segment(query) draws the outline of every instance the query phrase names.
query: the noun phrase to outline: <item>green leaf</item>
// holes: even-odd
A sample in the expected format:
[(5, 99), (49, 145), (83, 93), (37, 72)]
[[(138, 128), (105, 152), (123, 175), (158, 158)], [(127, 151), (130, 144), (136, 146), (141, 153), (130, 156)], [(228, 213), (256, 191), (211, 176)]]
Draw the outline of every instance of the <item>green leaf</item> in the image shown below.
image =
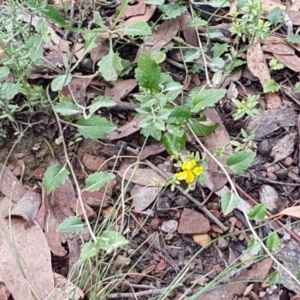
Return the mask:
[(224, 36), (222, 32), (218, 29), (212, 29), (210, 28), (206, 31), (208, 32), (203, 35), (206, 36), (206, 37), (211, 39), (215, 38), (219, 38)]
[(96, 172), (94, 173), (89, 175), (85, 182), (85, 189), (90, 192), (99, 191), (101, 187), (113, 180), (115, 177), (116, 176), (112, 173), (106, 172)]
[(50, 166), (45, 173), (44, 178), (44, 182), (47, 194), (48, 194), (56, 188), (57, 188), (63, 185), (67, 180), (70, 173), (69, 172), (65, 167), (59, 164), (55, 164), (51, 166)]
[(223, 214), (226, 215), (230, 213), (239, 205), (240, 201), (240, 199), (233, 193), (228, 191), (224, 193), (221, 199), (221, 206)]
[(189, 124), (196, 135), (196, 136), (201, 137), (207, 136), (211, 134), (218, 128), (219, 124), (219, 123), (206, 122), (206, 116), (203, 120), (203, 118), (197, 119), (191, 119), (189, 120)]
[(297, 82), (294, 89), (294, 93), (300, 93), (300, 82)]
[(296, 35), (288, 35), (287, 38), (288, 42), (292, 44), (298, 44), (300, 41), (300, 35), (298, 34), (294, 34)]
[(163, 135), (162, 140), (162, 141), (167, 151), (170, 155), (172, 155), (179, 152), (185, 148), (186, 142), (186, 134), (187, 133), (183, 132), (182, 136), (178, 136), (174, 135), (169, 132), (167, 132)]
[(200, 18), (194, 18), (194, 19), (189, 21), (186, 25), (188, 27), (194, 27), (203, 26), (207, 25), (207, 21)]
[(21, 92), (22, 88), (22, 86), (19, 82), (15, 83), (5, 82), (4, 84), (3, 82), (0, 92), (0, 99), (7, 100), (12, 100), (15, 96)]
[(97, 116), (94, 115), (87, 119), (83, 117), (82, 117), (73, 125), (77, 127), (79, 132), (85, 137), (83, 138), (98, 139), (103, 139), (114, 130), (116, 129), (116, 126), (104, 118)]
[(174, 107), (171, 112), (166, 121), (166, 123), (170, 123), (179, 124), (177, 125), (183, 124), (187, 121), (188, 121), (191, 116), (191, 113), (189, 109), (185, 107), (179, 106), (175, 107)]
[(105, 250), (108, 254), (112, 252), (118, 248), (126, 246), (128, 244), (128, 240), (123, 236), (119, 233), (114, 231), (104, 231), (102, 235), (99, 238), (97, 242), (96, 248), (99, 249)]
[(94, 23), (100, 27), (107, 31), (108, 29), (106, 25), (104, 24), (101, 16), (99, 12), (94, 10), (93, 13), (93, 23)]
[(99, 35), (99, 33), (89, 32), (88, 31), (85, 35), (85, 41), (84, 46), (85, 54), (89, 52), (93, 49), (97, 47), (99, 47), (100, 46), (96, 44), (95, 41)]
[(184, 60), (187, 64), (187, 62), (191, 62), (199, 58), (200, 57), (200, 53), (199, 49), (195, 48), (190, 48), (189, 50), (188, 48), (188, 52), (187, 50), (184, 56)]
[(251, 219), (256, 221), (259, 222), (263, 220), (264, 220), (267, 211), (266, 204), (258, 204), (248, 213), (248, 217)]
[(81, 250), (80, 258), (83, 262), (84, 261), (90, 258), (97, 256), (99, 251), (95, 246), (95, 245), (92, 241), (85, 243)]
[(216, 103), (225, 96), (226, 92), (227, 92), (226, 89), (210, 89), (208, 90), (200, 88), (196, 88), (190, 93), (189, 97), (192, 99), (193, 105), (191, 109), (191, 112), (196, 114), (204, 110), (205, 108), (214, 106), (215, 102)]
[(104, 96), (100, 96), (96, 98), (92, 101), (92, 104), (88, 107), (89, 109), (89, 114), (90, 116), (94, 114), (99, 108), (106, 107), (111, 107), (116, 105), (116, 102), (111, 99), (110, 97)]
[(60, 12), (51, 5), (47, 5), (45, 10), (43, 10), (43, 14), (50, 19), (56, 23), (63, 26), (64, 27), (70, 27), (63, 17)]
[(225, 63), (224, 59), (223, 59), (219, 57), (213, 57), (209, 64), (210, 66), (210, 67), (219, 69), (220, 70), (224, 68), (225, 64)]
[(213, 7), (217, 8), (221, 8), (230, 7), (230, 5), (229, 1), (219, 0), (206, 0), (208, 1), (203, 1), (203, 4), (206, 4)]
[(137, 64), (138, 67), (135, 70), (135, 77), (137, 80), (140, 86), (147, 89), (157, 89), (161, 78), (161, 70), (157, 63), (152, 59), (148, 53), (144, 52), (142, 52)]
[(280, 63), (279, 63), (277, 59), (271, 59), (269, 62), (270, 71), (271, 70), (279, 70), (284, 68), (284, 65)]
[(161, 62), (165, 61), (166, 57), (166, 53), (161, 51), (153, 51), (152, 53), (151, 51), (150, 57), (158, 64), (163, 63)]
[(268, 80), (263, 86), (263, 92), (266, 93), (272, 93), (276, 92), (280, 90), (280, 86), (272, 79)]
[(275, 272), (271, 273), (269, 277), (266, 281), (266, 283), (270, 285), (274, 285), (280, 283), (281, 283), (281, 276), (279, 272), (277, 271), (273, 271)]
[(247, 246), (247, 250), (250, 254), (255, 255), (257, 255), (260, 251), (262, 247), (261, 248), (261, 243), (255, 240), (256, 239), (251, 239), (248, 244)]
[(64, 87), (70, 83), (72, 79), (72, 75), (70, 74), (66, 74), (64, 75), (60, 75), (55, 78), (51, 83), (51, 87), (52, 91), (61, 91)]
[(300, 270), (299, 270), (296, 275), (296, 277), (299, 281), (300, 279)]
[(141, 134), (142, 134), (146, 137), (152, 136), (155, 140), (160, 141), (162, 137), (162, 135), (161, 130), (159, 130), (153, 126), (147, 126), (149, 127), (145, 127), (141, 129)]
[(80, 218), (76, 216), (72, 216), (62, 221), (64, 222), (60, 223), (57, 229), (57, 232), (63, 233), (67, 233), (78, 234), (83, 230), (84, 226), (84, 224)]
[(267, 241), (267, 246), (270, 251), (275, 251), (279, 250), (280, 246), (280, 242), (278, 234), (275, 232), (272, 233), (272, 234), (268, 236)]
[(276, 26), (283, 21), (283, 15), (284, 17), (282, 10), (278, 7), (276, 7), (270, 11), (267, 16), (268, 21), (269, 20), (272, 25)]
[(115, 81), (117, 80), (120, 73), (122, 72), (123, 68), (122, 63), (122, 59), (120, 58), (118, 53), (114, 53), (113, 51), (109, 51), (109, 53), (102, 58), (98, 63), (99, 68), (99, 72), (106, 81)]
[(26, 47), (28, 48), (30, 57), (33, 62), (36, 62), (41, 56), (43, 52), (42, 41), (43, 43), (42, 36), (39, 34), (35, 34), (31, 36), (30, 36), (28, 40), (26, 42)]
[(164, 1), (166, 0), (145, 0), (145, 3), (149, 5), (160, 5), (164, 4)]
[(65, 116), (69, 115), (73, 115), (79, 113), (80, 111), (76, 105), (74, 103), (70, 102), (62, 102), (57, 104), (53, 107), (54, 111), (60, 114)]
[(187, 10), (186, 7), (173, 2), (171, 3), (170, 3), (158, 6), (158, 9), (164, 13), (164, 15), (163, 19), (173, 19), (179, 16), (184, 12)]
[(132, 36), (144, 36), (149, 35), (152, 33), (151, 28), (147, 23), (143, 21), (139, 21), (123, 28), (121, 30), (124, 34)]
[(4, 81), (9, 74), (10, 73), (10, 69), (8, 67), (4, 66), (3, 66), (1, 67), (0, 68), (0, 83)]
[(237, 152), (229, 156), (226, 161), (227, 164), (232, 170), (235, 174), (240, 174), (247, 170), (253, 161), (256, 155), (255, 152), (251, 151), (239, 151), (241, 152)]
[(219, 57), (226, 52), (227, 52), (228, 48), (228, 44), (226, 43), (221, 44), (219, 43), (214, 43), (214, 45), (211, 49), (213, 52), (213, 57)]

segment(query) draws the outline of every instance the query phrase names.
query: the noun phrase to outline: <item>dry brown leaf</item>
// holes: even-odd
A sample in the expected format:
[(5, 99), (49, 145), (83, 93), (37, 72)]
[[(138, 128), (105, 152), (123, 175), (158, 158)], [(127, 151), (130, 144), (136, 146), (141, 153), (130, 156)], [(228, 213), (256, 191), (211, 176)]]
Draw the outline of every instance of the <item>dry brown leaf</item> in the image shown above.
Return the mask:
[[(204, 140), (204, 145), (211, 153), (215, 153), (217, 147), (227, 146), (226, 149), (226, 158), (225, 156), (217, 158), (222, 165), (226, 165), (226, 159), (227, 155), (229, 155), (233, 153), (232, 147), (230, 143), (230, 139), (229, 135), (218, 114), (213, 108), (207, 108), (204, 113), (210, 121), (219, 123), (219, 127), (215, 131), (215, 132), (208, 136)], [(209, 180), (206, 181), (206, 186), (210, 189), (215, 191), (220, 189), (228, 182), (227, 178), (219, 168), (218, 164), (211, 160), (209, 162)]]
[[(116, 25), (116, 29), (120, 29), (128, 26), (132, 24), (136, 23), (140, 21), (148, 22), (153, 15), (156, 9), (156, 5), (147, 5), (146, 8), (145, 13), (142, 15), (137, 15), (130, 18), (125, 21), (117, 26)], [(103, 39), (107, 39), (109, 38), (109, 34), (105, 33), (106, 34), (102, 34), (99, 36)], [(119, 35), (117, 34), (112, 34), (111, 37), (114, 38), (119, 38)]]
[(73, 100), (73, 96), (77, 103), (78, 103), (83, 106), (86, 106), (86, 99), (85, 101), (86, 93), (86, 89), (92, 80), (92, 76), (87, 78), (73, 78), (71, 82), (65, 87), (63, 88), (62, 92), (64, 96), (70, 96)]
[[(2, 233), (0, 237), (1, 248), (0, 263), (0, 277), (7, 287), (13, 296), (15, 300), (33, 299), (31, 288), (39, 299), (46, 299), (49, 294), (54, 290), (54, 283), (51, 262), (51, 255), (43, 232), (37, 223), (26, 229), (24, 228), (25, 221), (21, 218), (13, 218), (9, 220), (3, 216), (9, 212), (10, 200), (6, 197), (0, 201), (0, 211), (2, 212), (0, 218), (0, 226)], [(18, 254), (18, 260), (15, 258)], [(11, 237), (13, 235), (13, 241)]]
[(134, 210), (139, 212), (144, 210), (145, 209), (151, 204), (152, 204), (159, 194), (162, 188), (161, 187), (153, 186), (147, 186), (135, 185), (132, 189), (130, 193), (132, 198), (133, 198), (133, 204)]
[(101, 45), (91, 50), (89, 54), (90, 54), (90, 57), (93, 63), (93, 67), (92, 68), (94, 72), (95, 68), (95, 64), (108, 53), (109, 49), (109, 41), (107, 40), (105, 40), (101, 42)]
[(142, 15), (145, 14), (146, 9), (146, 5), (144, 0), (138, 0), (140, 1), (136, 1), (135, 4), (132, 5), (128, 4), (125, 9), (122, 15), (122, 18), (126, 18), (124, 19), (138, 15)]
[(27, 191), (26, 193), (20, 200), (13, 209), (10, 214), (12, 216), (18, 216), (23, 218), (27, 223), (29, 225), (34, 221), (37, 215), (39, 208), (41, 204), (41, 199), (40, 195), (32, 191)]
[[(84, 217), (84, 213), (83, 212), (80, 204), (78, 200), (78, 199), (73, 198), (70, 202), (70, 206), (73, 211), (75, 214), (77, 216), (81, 218), (86, 221)], [(84, 206), (88, 220), (94, 219), (97, 218), (97, 214), (88, 204), (84, 203)]]
[[(0, 279), (12, 294), (15, 300), (22, 299), (33, 299), (31, 289), (36, 293), (37, 298), (44, 299), (53, 291), (54, 285), (51, 263), (51, 255), (43, 232), (39, 225), (35, 223), (25, 229), (25, 222), (22, 218), (16, 217), (6, 218), (11, 208), (14, 208), (26, 194), (26, 190), (19, 180), (13, 174), (8, 168), (0, 164), (2, 176), (1, 178), (0, 189), (3, 194), (7, 196), (0, 200), (0, 228), (2, 233), (0, 236), (1, 251), (0, 260)], [(18, 255), (18, 261), (16, 258)]]
[(104, 171), (108, 169), (107, 163), (105, 162), (106, 160), (104, 157), (100, 156), (96, 156), (89, 154), (86, 152), (85, 151), (82, 158), (82, 162), (85, 167), (91, 171)]
[(133, 175), (134, 168), (129, 168), (128, 170), (128, 165), (124, 165), (117, 172), (118, 175), (123, 178), (125, 176), (126, 180), (139, 185), (144, 186), (153, 186), (152, 182), (156, 179), (161, 183), (165, 184), (167, 181), (153, 170), (148, 168), (142, 169), (136, 169)]
[(275, 58), (280, 62), (290, 69), (296, 72), (300, 72), (300, 58), (296, 55), (284, 55), (274, 54)]
[(193, 27), (186, 27), (187, 23), (193, 19), (189, 12), (185, 12), (179, 16), (178, 19), (179, 23), (183, 33), (186, 43), (196, 47), (198, 46), (198, 34), (195, 28)]
[(106, 85), (105, 90), (105, 96), (108, 96), (113, 100), (117, 102), (118, 102), (125, 98), (137, 85), (137, 81), (134, 79), (125, 79), (127, 80), (120, 79), (116, 80), (118, 81), (113, 82), (113, 86)]
[(244, 291), (250, 280), (261, 281), (265, 280), (271, 267), (272, 267), (273, 261), (270, 257), (266, 259), (257, 263), (250, 269), (245, 269), (240, 272), (241, 273), (237, 275), (230, 279), (233, 283), (234, 281), (236, 283), (232, 285), (228, 285), (226, 289), (229, 294), (241, 295)]
[(9, 298), (11, 294), (6, 286), (3, 282), (0, 282), (0, 300), (5, 300), (9, 299)]
[(180, 27), (180, 25), (177, 19), (173, 19), (171, 20), (167, 20), (162, 23), (158, 28), (157, 30), (153, 32), (150, 38), (146, 40), (145, 45), (140, 47), (136, 55), (134, 62), (138, 62), (137, 61), (142, 51), (145, 51), (149, 53), (160, 50), (161, 49), (169, 43), (177, 34)]
[(54, 278), (55, 290), (53, 293), (53, 297), (50, 297), (51, 300), (66, 300), (70, 299), (75, 300), (83, 299), (84, 298), (84, 294), (82, 290), (80, 289), (67, 279), (61, 275), (57, 273), (54, 272)]
[(288, 10), (289, 11), (299, 11), (300, 7), (300, 2), (298, 1), (293, 1), (295, 2), (291, 5), (287, 6), (283, 5), (281, 1), (279, 0), (263, 0), (262, 3), (264, 9), (269, 12), (270, 11), (273, 9), (278, 7), (279, 8), (284, 11), (286, 11), (288, 7)]
[(146, 115), (142, 115), (138, 117), (129, 122), (122, 126), (117, 129), (110, 134), (108, 135), (107, 139), (111, 141), (114, 140), (123, 138), (128, 136), (140, 130), (140, 127), (138, 126), (141, 121), (146, 118)]
[(272, 218), (277, 217), (283, 215), (292, 216), (290, 217), (300, 218), (300, 206), (294, 206), (287, 208), (282, 210), (282, 211), (277, 214), (272, 216)]
[[(265, 60), (265, 58), (260, 44), (258, 42), (254, 47), (250, 48), (247, 52), (247, 63), (248, 67), (253, 74), (254, 75), (258, 78), (262, 86), (269, 80), (271, 79), (271, 78), (268, 66)], [(273, 109), (280, 108), (281, 106), (281, 100), (279, 96), (277, 94), (273, 93), (268, 93), (267, 96), (267, 106), (269, 109)]]
[(93, 207), (108, 207), (111, 202), (112, 204), (112, 200), (109, 196), (102, 193), (98, 191), (93, 192), (87, 191), (83, 191), (81, 195), (84, 202)]
[(76, 198), (74, 189), (72, 184), (69, 179), (65, 184), (58, 188), (48, 196), (45, 202), (46, 207), (45, 212), (45, 235), (47, 239), (49, 247), (54, 254), (58, 256), (63, 256), (67, 254), (66, 250), (62, 244), (67, 242), (68, 235), (64, 233), (60, 233), (56, 232), (59, 225), (62, 222), (67, 218), (74, 215), (69, 203), (72, 199)]
[(271, 36), (267, 38), (266, 39), (263, 46), (262, 45), (262, 50), (265, 51), (269, 52), (273, 54), (288, 55), (294, 55), (295, 53), (295, 51), (286, 41), (279, 37), (275, 36)]
[(152, 144), (144, 148), (141, 153), (139, 157), (139, 158), (141, 161), (149, 157), (150, 156), (158, 154), (166, 150), (163, 144), (161, 143), (157, 143), (159, 144)]

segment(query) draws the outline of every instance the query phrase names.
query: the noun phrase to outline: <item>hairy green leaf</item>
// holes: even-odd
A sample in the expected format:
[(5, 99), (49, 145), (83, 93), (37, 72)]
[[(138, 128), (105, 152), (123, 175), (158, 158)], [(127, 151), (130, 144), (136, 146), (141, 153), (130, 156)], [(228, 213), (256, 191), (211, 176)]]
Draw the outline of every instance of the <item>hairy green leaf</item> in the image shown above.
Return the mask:
[(227, 164), (232, 170), (235, 174), (240, 174), (247, 170), (253, 161), (256, 155), (255, 152), (251, 151), (239, 151), (241, 152), (237, 152), (229, 156), (226, 161)]
[(86, 178), (85, 187), (86, 190), (91, 192), (98, 191), (99, 191), (101, 187), (113, 180), (115, 177), (116, 176), (112, 173), (106, 172), (96, 172), (88, 176), (88, 178)]
[(280, 246), (280, 240), (278, 234), (275, 232), (272, 233), (272, 234), (268, 236), (267, 241), (267, 246), (270, 251), (275, 251), (279, 250)]
[(267, 212), (266, 204), (257, 204), (248, 214), (248, 216), (249, 218), (258, 222), (263, 221), (265, 217)]
[(103, 139), (114, 130), (116, 129), (116, 126), (102, 117), (96, 116), (94, 115), (87, 119), (83, 117), (82, 117), (73, 125), (77, 127), (79, 132), (85, 137), (83, 138), (98, 139)]
[(94, 257), (98, 255), (99, 251), (96, 247), (94, 243), (92, 241), (85, 243), (81, 250), (80, 257), (81, 260), (84, 261), (90, 258)]
[(151, 28), (147, 23), (143, 21), (139, 21), (123, 28), (121, 30), (124, 34), (132, 36), (142, 36), (149, 35), (153, 32), (151, 32)]
[(45, 173), (44, 178), (44, 182), (47, 194), (48, 194), (56, 188), (57, 188), (63, 185), (67, 180), (70, 173), (69, 172), (65, 167), (59, 164), (55, 164), (51, 166), (50, 166)]
[(223, 214), (226, 215), (230, 213), (237, 207), (240, 202), (240, 199), (233, 193), (228, 191), (224, 193), (221, 199), (221, 206)]
[(128, 241), (124, 236), (117, 232), (113, 231), (104, 231), (100, 237), (98, 239), (97, 243), (96, 248), (99, 249), (106, 251), (106, 253), (110, 253), (117, 249), (118, 248), (126, 246), (128, 243)]
[(57, 229), (57, 232), (64, 233), (69, 233), (78, 234), (83, 231), (84, 225), (84, 224), (81, 219), (77, 216), (72, 216), (62, 221), (64, 222), (60, 223)]
[(70, 74), (66, 74), (64, 75), (59, 75), (54, 79), (53, 79), (51, 83), (51, 87), (52, 91), (61, 91), (64, 87), (70, 83), (72, 79), (72, 75)]
[(54, 111), (60, 114), (65, 116), (69, 115), (73, 115), (79, 113), (80, 111), (76, 105), (74, 103), (70, 102), (62, 102), (57, 104), (53, 107)]

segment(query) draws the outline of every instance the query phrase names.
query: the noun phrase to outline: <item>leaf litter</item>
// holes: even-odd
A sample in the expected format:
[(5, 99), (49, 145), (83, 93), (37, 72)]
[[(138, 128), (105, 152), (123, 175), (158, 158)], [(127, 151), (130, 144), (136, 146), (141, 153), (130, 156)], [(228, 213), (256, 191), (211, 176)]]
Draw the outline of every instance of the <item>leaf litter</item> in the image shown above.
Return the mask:
[[(79, 237), (69, 234), (55, 232), (59, 226), (67, 217), (82, 216), (72, 182), (68, 181), (48, 195), (42, 192), (42, 198), (37, 191), (28, 191), (18, 179), (5, 167), (3, 171), (0, 187), (2, 193), (6, 196), (0, 203), (7, 207), (10, 199), (13, 204), (9, 214), (1, 217), (1, 224), (8, 230), (10, 217), (13, 231), (23, 247), (33, 254), (26, 263), (26, 282), (18, 270), (18, 266), (13, 267), (14, 271), (0, 268), (1, 279), (15, 299), (21, 299), (13, 278), (18, 278), (22, 285), (20, 291), (29, 297), (29, 285), (44, 299), (62, 287), (66, 299), (76, 290), (77, 294), (76, 299), (83, 298), (83, 292), (66, 282), (66, 278), (52, 273), (50, 249), (55, 256), (69, 257), (68, 275), (79, 260), (80, 250)], [(262, 139), (271, 139), (273, 144), (265, 165), (280, 162), (279, 169), (295, 175), (293, 180), (297, 182), (297, 161), (293, 161), (297, 134), (293, 131), (297, 123), (294, 116), (298, 110), (278, 93), (263, 93), (254, 83), (254, 77), (258, 78), (261, 87), (275, 75), (270, 70), (267, 63), (272, 55), (290, 71), (298, 72), (298, 46), (290, 43), (281, 38), (270, 36), (262, 45), (258, 43), (243, 58), (247, 58), (247, 65), (252, 73), (251, 77), (244, 77), (241, 67), (232, 72), (221, 84), (227, 91), (227, 98), (242, 98), (244, 91), (253, 90), (260, 95), (260, 101), (266, 104), (266, 109), (257, 117), (250, 117), (243, 125), (249, 134), (252, 129), (256, 129), (255, 143), (260, 143)], [(180, 195), (169, 191), (167, 196), (159, 186), (151, 186), (156, 179), (160, 183), (165, 183), (165, 179), (154, 170), (138, 166), (134, 173), (133, 168), (127, 169), (130, 162), (126, 159), (117, 167), (118, 181), (111, 184), (109, 194), (103, 189), (91, 192), (83, 191), (82, 196), (89, 218), (96, 219), (99, 208), (105, 208), (101, 215), (115, 211), (116, 220), (119, 213), (111, 207), (121, 187), (120, 181), (124, 179), (132, 183), (129, 191), (135, 212), (141, 214), (162, 196), (166, 196), (164, 200), (167, 209), (164, 213), (153, 208), (159, 225), (152, 228), (161, 234), (168, 245), (165, 250), (181, 268), (185, 265), (184, 257), (191, 256), (195, 244), (190, 235), (195, 231), (189, 231), (196, 221), (188, 226), (184, 232), (180, 229), (166, 233), (165, 226), (176, 219), (181, 222), (185, 211), (190, 208), (191, 204), (185, 195)], [(195, 28), (185, 26), (192, 18), (189, 12), (179, 14), (178, 19), (162, 21), (143, 46), (137, 47), (136, 52), (128, 54), (128, 58), (137, 61), (141, 49), (146, 49), (149, 53), (163, 49), (181, 32), (184, 40), (189, 45), (198, 46), (198, 37)], [(192, 193), (195, 198), (204, 200), (208, 193), (206, 187), (214, 193), (208, 202), (209, 211), (218, 219), (228, 223), (228, 216), (223, 216), (215, 197), (228, 192), (227, 179), (220, 171), (217, 164), (209, 160), (206, 185)], [(213, 135), (201, 138), (205, 146), (214, 154), (217, 146), (226, 146), (226, 156), (230, 155), (234, 150), (230, 143), (231, 139), (229, 132), (236, 130), (224, 122), (224, 116), (229, 112), (223, 103), (216, 109), (207, 109), (205, 113), (210, 120), (221, 124)], [(143, 115), (135, 119), (130, 113), (120, 117), (122, 125), (108, 136), (108, 141), (112, 142), (119, 139), (127, 139), (131, 147), (139, 145), (139, 123), (144, 119)], [(87, 91), (97, 86), (91, 76), (74, 78), (64, 89), (64, 95), (74, 100), (84, 107), (88, 104)], [(152, 18), (157, 7), (153, 5), (146, 5), (144, 1), (137, 1), (125, 9), (122, 16), (125, 20), (117, 29), (123, 28), (139, 20), (147, 22)], [(134, 91), (137, 84), (135, 79), (127, 78), (109, 84), (105, 83), (105, 89), (100, 90), (115, 101), (128, 101), (128, 95)], [(104, 160), (119, 154), (118, 150), (113, 152), (106, 152), (106, 157), (98, 154), (95, 147), (91, 153), (80, 148), (73, 147), (71, 151), (78, 151), (79, 160), (87, 170), (76, 170), (83, 176), (80, 172), (98, 171)], [(62, 52), (70, 54), (71, 43), (63, 39), (52, 30), (51, 37), (56, 46), (47, 45), (51, 51), (43, 57), (58, 69), (63, 63)], [(271, 259), (266, 259), (230, 278), (234, 281), (265, 280), (272, 265)], [(207, 259), (192, 266), (200, 273), (213, 272), (212, 278), (216, 276), (224, 258), (210, 247), (203, 254), (209, 253)], [(281, 181), (278, 171), (254, 170), (246, 176), (242, 185), (258, 192), (262, 185), (257, 183), (262, 177), (270, 180), (276, 176)], [(164, 257), (153, 256), (154, 264), (139, 269), (140, 274), (133, 282), (138, 283), (148, 274), (163, 273), (172, 264)], [(203, 299), (210, 299), (212, 293), (216, 299), (227, 293), (227, 298), (245, 293), (247, 282), (209, 292)], [(152, 140), (140, 155), (142, 160), (149, 158), (159, 165), (166, 155), (159, 144), (154, 146)], [(246, 243), (239, 235), (239, 240), (229, 239), (227, 262), (231, 262), (246, 249)], [(102, 41), (103, 47), (96, 47), (89, 52), (93, 72), (97, 62), (107, 54), (109, 45)], [(283, 209), (275, 216), (287, 215), (299, 219), (298, 206), (291, 206)], [(147, 234), (132, 241), (132, 249), (137, 248), (152, 230), (146, 222), (143, 228)], [(278, 1), (263, 1), (264, 8), (269, 12), (275, 6), (285, 11), (285, 7)], [(206, 236), (209, 240), (220, 236), (213, 224), (208, 224)], [(40, 275), (38, 268), (43, 257), (45, 264), (47, 279)], [(286, 11), (292, 21), (292, 13), (298, 10), (298, 3), (294, 3)], [(75, 49), (76, 59), (80, 59), (84, 50), (82, 44)], [(2, 247), (8, 261), (15, 262), (8, 248)], [(180, 68), (173, 70), (168, 64), (164, 64), (169, 73), (175, 76)], [(38, 255), (29, 242), (33, 240), (40, 245)], [(279, 186), (273, 183), (273, 195), (278, 195)], [(223, 34), (229, 34), (228, 27), (219, 25)], [(218, 41), (234, 43), (230, 38), (220, 37)], [(240, 222), (240, 226), (235, 222), (232, 229), (248, 227)], [(283, 197), (279, 196), (278, 203), (284, 199), (286, 206), (292, 204)], [(197, 77), (196, 83), (201, 86), (205, 79)], [(23, 251), (18, 244), (16, 247), (23, 259)], [(136, 220), (136, 231), (140, 224), (141, 218)], [(272, 203), (271, 210), (277, 210), (276, 203)], [(191, 81), (185, 85), (186, 90), (191, 88)], [(65, 127), (66, 136), (73, 134)], [(31, 274), (28, 266), (32, 267), (36, 274)], [(235, 1), (231, 1), (231, 10), (234, 10)], [(51, 71), (42, 78), (51, 78)], [(36, 80), (40, 73), (36, 73), (31, 79)], [(240, 202), (245, 206), (250, 204), (244, 200)], [(113, 33), (112, 37), (116, 39), (120, 36)], [(98, 150), (104, 148), (103, 144), (98, 146)], [(220, 163), (225, 164), (225, 160), (219, 159)], [(297, 17), (292, 24), (297, 25)], [(288, 82), (290, 88), (295, 83)], [(240, 89), (240, 81), (245, 89)], [(292, 190), (290, 197), (295, 198)], [(104, 165), (109, 169), (113, 165)], [(287, 163), (292, 158), (292, 164)], [(157, 153), (162, 153), (160, 158)], [(72, 64), (77, 61), (73, 59)]]

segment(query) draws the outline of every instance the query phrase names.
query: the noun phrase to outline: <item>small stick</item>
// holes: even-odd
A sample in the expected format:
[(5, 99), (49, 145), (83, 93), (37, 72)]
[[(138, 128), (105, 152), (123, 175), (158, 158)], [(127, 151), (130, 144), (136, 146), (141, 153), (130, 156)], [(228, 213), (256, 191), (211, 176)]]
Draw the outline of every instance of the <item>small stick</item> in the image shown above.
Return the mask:
[(167, 288), (155, 289), (151, 289), (147, 291), (143, 291), (134, 293), (114, 293), (106, 296), (107, 299), (127, 298), (132, 297), (139, 297), (143, 296), (156, 294), (160, 294), (164, 292), (169, 289), (168, 286)]

